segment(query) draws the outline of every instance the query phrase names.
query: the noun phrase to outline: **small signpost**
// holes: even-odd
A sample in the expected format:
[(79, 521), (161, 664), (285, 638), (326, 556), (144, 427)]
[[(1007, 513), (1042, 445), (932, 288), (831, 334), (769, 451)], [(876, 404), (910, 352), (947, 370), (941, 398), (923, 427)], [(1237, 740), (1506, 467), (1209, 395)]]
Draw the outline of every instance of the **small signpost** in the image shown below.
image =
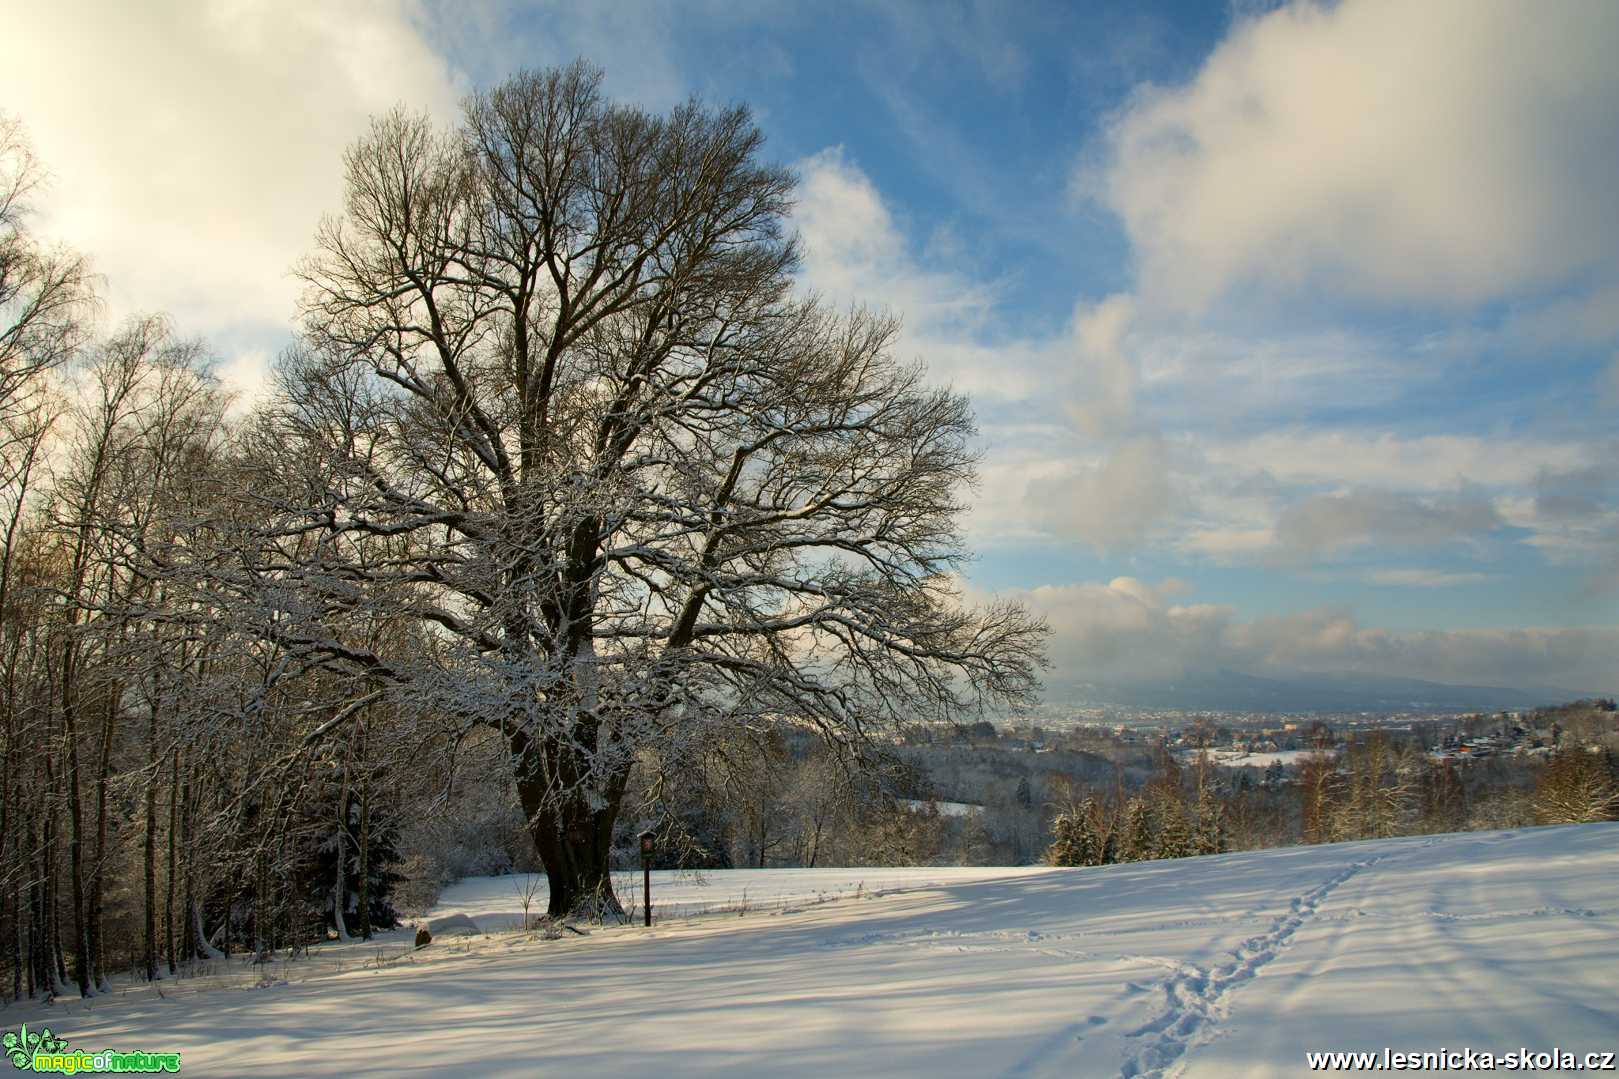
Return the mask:
[(654, 851), (655, 833), (649, 830), (640, 833), (640, 848), (643, 867), (643, 897), (644, 925), (649, 928), (652, 923), (650, 896), (650, 867)]

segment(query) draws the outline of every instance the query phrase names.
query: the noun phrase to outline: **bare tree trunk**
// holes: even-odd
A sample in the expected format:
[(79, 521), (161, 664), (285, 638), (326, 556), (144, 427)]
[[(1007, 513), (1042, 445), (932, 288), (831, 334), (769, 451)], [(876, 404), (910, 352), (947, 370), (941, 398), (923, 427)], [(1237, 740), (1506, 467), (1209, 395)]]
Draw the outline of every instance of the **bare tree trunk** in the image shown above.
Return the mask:
[(177, 974), (178, 960), (176, 949), (176, 890), (177, 878), (176, 847), (180, 784), (180, 757), (178, 745), (171, 752), (171, 777), (169, 799), (168, 841), (167, 862), (167, 892), (165, 908), (165, 926), (169, 973), (172, 977)]
[(518, 792), (527, 818), (529, 831), (546, 873), (549, 886), (548, 915), (556, 919), (579, 913), (597, 915), (623, 915), (623, 908), (613, 891), (609, 864), (613, 827), (628, 779), (629, 765), (625, 764), (611, 779), (598, 807), (594, 809), (578, 794), (558, 799), (549, 796), (542, 775), (541, 749), (519, 731), (511, 739)]
[(194, 951), (199, 957), (216, 958), (222, 956), (208, 941), (204, 927), (201, 906), (199, 902), (193, 905), (188, 912), (188, 935), (192, 938)]
[(268, 904), (267, 859), (261, 847), (255, 854), (254, 864), (253, 948), (255, 956), (263, 958), (270, 949), (270, 938), (265, 926)]
[(160, 709), (154, 695), (151, 709), (147, 753), (147, 771), (144, 812), (144, 909), (143, 960), (146, 980), (153, 981), (159, 979), (156, 916), (156, 811), (158, 779), (157, 735)]
[(67, 970), (61, 940), (59, 885), (56, 875), (56, 838), (58, 827), (56, 807), (61, 799), (59, 785), (48, 751), (43, 758), (50, 796), (47, 808), (46, 827), (41, 850), (41, 875), (44, 882), (42, 908), (47, 948), (47, 969), (48, 995), (55, 996), (64, 993), (67, 980)]
[(180, 788), (180, 856), (182, 868), (182, 886), (181, 929), (180, 936), (181, 960), (188, 963), (198, 954), (194, 932), (191, 927), (194, 902), (193, 855), (191, 848), (191, 769), (187, 769), (187, 775)]
[(346, 941), (350, 939), (345, 917), (346, 899), (346, 866), (349, 846), (348, 819), (348, 802), (350, 778), (349, 761), (345, 756), (338, 800), (337, 823), (335, 838), (335, 877), (332, 894), (332, 904), (334, 923), (339, 941)]
[(69, 860), (72, 895), (72, 917), (74, 977), (82, 997), (91, 997), (91, 952), (88, 926), (85, 919), (86, 899), (84, 856), (84, 826), (81, 803), (80, 766), (78, 757), (76, 644), (70, 640), (64, 644), (61, 674), (60, 696), (66, 756), (66, 791), (69, 813)]
[(370, 851), (369, 822), (369, 786), (364, 758), (365, 740), (365, 729), (363, 725), (358, 730), (359, 768), (359, 843), (358, 894), (357, 898), (360, 936), (369, 941), (373, 935), (370, 914), (369, 859)]
[(103, 930), (103, 881), (109, 857), (107, 849), (108, 819), (107, 806), (111, 764), (111, 751), (117, 716), (117, 702), (112, 695), (113, 687), (109, 686), (104, 708), (99, 762), (96, 786), (96, 858), (92, 864), (86, 917), (87, 925), (87, 939), (92, 965), (91, 979), (98, 992), (111, 992), (106, 972)]
[[(30, 872), (29, 897), (29, 921), (28, 944), (29, 964), (27, 984), (29, 998), (33, 998), (45, 983), (44, 973), (43, 878), (38, 873)], [(34, 820), (29, 820), (27, 831), (27, 837), (31, 849), (37, 849), (34, 844), (37, 835)]]
[[(31, 945), (25, 949), (23, 928), (25, 912), (29, 914), (28, 855), (33, 836), (33, 825), (26, 803), (19, 803), (13, 820), (7, 826), (19, 836), (12, 859), (15, 869), (15, 888), (8, 890), (12, 931), (8, 936), (12, 967), (12, 997), (19, 1000), (22, 995), (25, 977), (24, 964), (32, 965)], [(32, 996), (32, 969), (25, 974), (29, 984), (29, 995)]]
[[(6, 754), (0, 758), (0, 925), (20, 926), (21, 910), (14, 900), (14, 890), (6, 885), (12, 875), (8, 861), (15, 861), (20, 867), (22, 851), (12, 855), (8, 841), (18, 829), (12, 807), (14, 782), (12, 777), (14, 749), (9, 714), (6, 725)], [(12, 1000), (20, 996), (20, 932), (12, 939), (14, 934), (7, 934), (6, 946), (13, 974)], [(19, 890), (24, 876), (20, 871), (15, 874)], [(10, 697), (8, 693), (7, 702), (8, 713)], [(22, 754), (16, 753), (19, 762)]]

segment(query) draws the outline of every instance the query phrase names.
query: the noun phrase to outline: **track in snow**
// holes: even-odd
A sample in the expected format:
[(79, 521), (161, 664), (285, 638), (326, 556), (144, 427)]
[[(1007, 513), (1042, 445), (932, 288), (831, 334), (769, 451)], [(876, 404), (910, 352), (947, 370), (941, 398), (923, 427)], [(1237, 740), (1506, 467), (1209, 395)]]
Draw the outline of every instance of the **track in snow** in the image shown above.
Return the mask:
[(1218, 1021), (1229, 1016), (1230, 996), (1287, 947), (1298, 928), (1314, 915), (1324, 899), (1350, 879), (1384, 859), (1383, 854), (1351, 864), (1320, 885), (1290, 901), (1289, 910), (1265, 933), (1249, 938), (1228, 954), (1230, 960), (1211, 970), (1185, 963), (1160, 985), (1166, 1000), (1164, 1009), (1149, 1022), (1129, 1032), (1130, 1043), (1120, 1072), (1122, 1079), (1148, 1079), (1166, 1074), (1193, 1046), (1215, 1035)]

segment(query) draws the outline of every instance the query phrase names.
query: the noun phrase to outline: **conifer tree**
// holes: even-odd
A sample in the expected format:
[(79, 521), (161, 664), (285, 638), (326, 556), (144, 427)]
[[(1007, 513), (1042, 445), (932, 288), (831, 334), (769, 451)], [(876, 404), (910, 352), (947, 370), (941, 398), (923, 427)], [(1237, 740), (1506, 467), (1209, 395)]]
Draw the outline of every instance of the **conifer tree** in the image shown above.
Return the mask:
[(1118, 855), (1120, 861), (1132, 861), (1147, 860), (1155, 857), (1157, 827), (1153, 807), (1146, 799), (1138, 796), (1130, 799), (1125, 808), (1123, 819), (1121, 840)]
[(1178, 858), (1191, 856), (1197, 852), (1191, 827), (1178, 791), (1161, 791), (1156, 798), (1156, 813), (1158, 826), (1154, 848), (1154, 858)]

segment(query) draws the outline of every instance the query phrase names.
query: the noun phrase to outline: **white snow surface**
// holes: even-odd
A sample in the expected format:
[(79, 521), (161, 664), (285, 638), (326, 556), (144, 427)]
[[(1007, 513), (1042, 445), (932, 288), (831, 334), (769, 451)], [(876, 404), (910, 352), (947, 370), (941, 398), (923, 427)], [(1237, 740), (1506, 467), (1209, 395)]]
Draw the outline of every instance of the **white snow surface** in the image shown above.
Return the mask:
[[(515, 930), (435, 944), (403, 959), (258, 989), (230, 988), (6, 1008), (0, 1025), (47, 1023), (75, 1049), (182, 1053), (182, 1074), (206, 1076), (568, 1076), (584, 1074), (831, 1076), (1290, 1076), (1304, 1074), (1307, 1050), (1619, 1050), (1619, 823), (1326, 845), (1092, 869), (742, 870), (655, 881), (654, 910), (710, 908), (707, 916), (669, 917), (654, 926), (586, 927), (553, 940)], [(488, 929), (517, 920), (512, 878), (491, 878), (451, 888), (433, 918), (463, 913)], [(357, 960), (377, 945), (344, 945)]]
[(900, 802), (908, 809), (915, 811), (936, 810), (941, 817), (952, 817), (963, 818), (981, 814), (984, 808), (982, 804), (950, 801), (936, 801), (907, 799)]
[[(1221, 751), (1213, 753), (1213, 763), (1223, 767), (1267, 768), (1274, 763), (1280, 763), (1285, 767), (1295, 767), (1303, 760), (1309, 757), (1318, 755), (1319, 751), (1311, 750), (1287, 750), (1247, 753), (1243, 752)], [(1189, 763), (1196, 760), (1198, 752), (1182, 753), (1183, 760)]]
[[(859, 867), (826, 869), (763, 869), (716, 871), (652, 871), (651, 881), (655, 919), (682, 918), (715, 913), (774, 913), (788, 907), (822, 903), (841, 897), (858, 897), (868, 893), (936, 887), (1047, 872), (1043, 867)], [(530, 918), (545, 914), (548, 892), (543, 874), (468, 878), (445, 889), (430, 917), (434, 920), (457, 914), (472, 918), (486, 932), (517, 928), (524, 921), (520, 892), (529, 878), (538, 886), (529, 908)], [(613, 872), (614, 891), (639, 919), (644, 875), (638, 870)]]

